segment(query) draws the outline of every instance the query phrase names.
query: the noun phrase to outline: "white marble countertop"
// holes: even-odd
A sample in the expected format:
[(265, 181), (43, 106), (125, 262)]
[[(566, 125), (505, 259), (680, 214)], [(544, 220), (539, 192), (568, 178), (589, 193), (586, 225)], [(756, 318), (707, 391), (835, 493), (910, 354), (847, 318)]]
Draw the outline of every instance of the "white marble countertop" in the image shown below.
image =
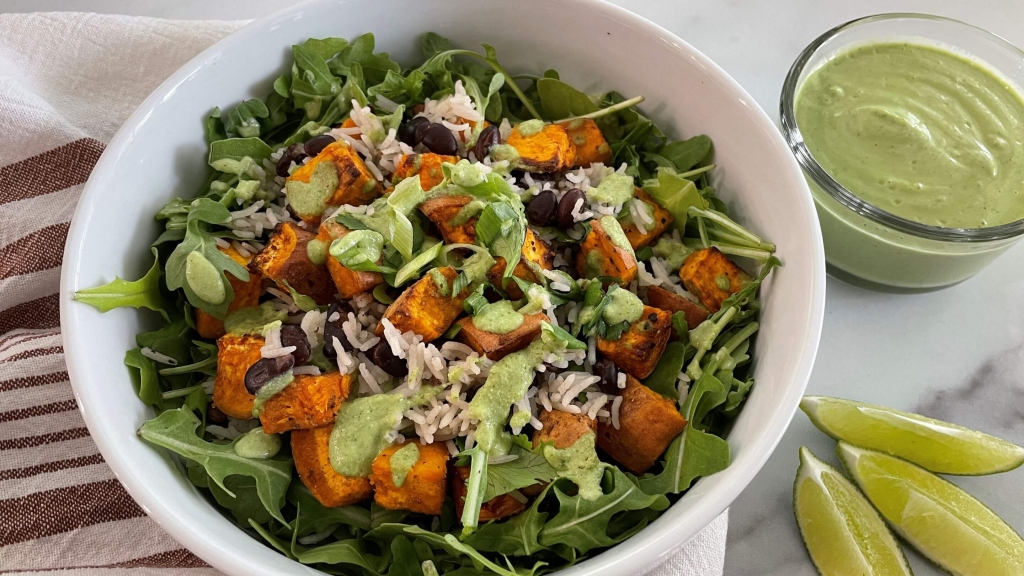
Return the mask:
[[(913, 295), (885, 294), (863, 290), (829, 277), (823, 337), (808, 393), (854, 398), (917, 412), (976, 428), (1024, 445), (1024, 243), (1011, 250), (975, 278), (943, 291)], [(857, 0), (841, 2), (810, 0), (683, 2), (676, 0), (616, 0), (621, 5), (665, 27), (707, 54), (742, 84), (771, 116), (777, 117), (778, 99), (784, 76), (799, 51), (823, 31), (858, 16), (891, 11), (928, 12), (958, 18), (996, 33), (1024, 47), (1024, 3), (1017, 0)], [(784, 439), (759, 475), (731, 508), (725, 575), (814, 575), (793, 520), (791, 491), (801, 444), (835, 463), (833, 442), (818, 432), (799, 412)], [(119, 13), (183, 19), (242, 19), (258, 17), (295, 0), (235, 0), (214, 2), (143, 0), (6, 0), (0, 11), (74, 10)], [(1024, 469), (993, 477), (953, 479), (1006, 519), (1019, 532), (1024, 532), (1024, 501), (1020, 498)], [(916, 575), (943, 573), (919, 557), (908, 552)]]

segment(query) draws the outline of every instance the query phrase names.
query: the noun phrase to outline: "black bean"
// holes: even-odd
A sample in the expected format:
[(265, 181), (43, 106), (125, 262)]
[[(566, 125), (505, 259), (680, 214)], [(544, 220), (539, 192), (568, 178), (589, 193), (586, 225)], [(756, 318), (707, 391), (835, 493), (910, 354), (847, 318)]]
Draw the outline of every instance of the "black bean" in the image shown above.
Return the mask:
[(309, 360), (311, 353), (311, 346), (305, 333), (299, 326), (293, 325), (285, 325), (281, 327), (280, 339), (282, 347), (295, 346), (296, 350), (292, 354), (295, 360), (295, 365), (300, 365), (304, 364)]
[(585, 200), (585, 196), (582, 190), (574, 188), (568, 191), (564, 194), (559, 202), (557, 210), (557, 221), (560, 228), (565, 229), (571, 228), (576, 223), (573, 214), (575, 206), (580, 199)]
[(618, 386), (618, 369), (614, 362), (608, 359), (601, 359), (594, 366), (594, 374), (600, 377), (599, 388), (607, 394), (618, 395), (622, 392)]
[(370, 357), (373, 363), (389, 374), (396, 377), (405, 377), (408, 373), (408, 365), (406, 360), (396, 357), (393, 353), (390, 345), (385, 338), (373, 347)]
[(442, 124), (431, 123), (424, 131), (420, 142), (429, 150), (435, 154), (448, 155), (456, 155), (458, 152), (458, 144), (455, 137), (449, 129)]
[(474, 146), (473, 151), (477, 161), (481, 161), (487, 156), (494, 145), (501, 144), (500, 134), (497, 127), (493, 125), (488, 125), (480, 133)]
[(284, 151), (276, 166), (276, 172), (279, 177), (289, 177), (289, 169), (292, 163), (300, 164), (307, 156), (303, 144), (293, 144)]
[(400, 126), (398, 132), (399, 139), (404, 143), (410, 146), (414, 146), (420, 142), (423, 132), (430, 123), (425, 117), (417, 116)]
[[(354, 312), (351, 306), (348, 302), (335, 301), (329, 306), (327, 312), (327, 318), (324, 329), (324, 341), (323, 352), (326, 357), (331, 359), (336, 358), (337, 354), (334, 347), (334, 338), (337, 338), (343, 349), (352, 349), (341, 325), (347, 320), (349, 312)], [(338, 318), (332, 321), (331, 319), (337, 312)]]
[(244, 383), (247, 391), (251, 394), (255, 394), (273, 378), (282, 374), (293, 367), (295, 364), (295, 359), (291, 354), (274, 358), (262, 358), (250, 367), (247, 371), (244, 378)]
[(328, 134), (321, 134), (323, 135), (316, 136), (305, 142), (304, 146), (304, 150), (307, 155), (311, 157), (316, 156), (325, 148), (336, 141), (334, 137)]
[(211, 404), (210, 404), (207, 409), (206, 419), (208, 424), (226, 425), (230, 422), (228, 416), (220, 410)]
[(529, 203), (526, 208), (526, 215), (529, 222), (535, 226), (549, 226), (555, 219), (558, 207), (558, 200), (554, 192), (550, 190), (546, 190), (537, 194)]

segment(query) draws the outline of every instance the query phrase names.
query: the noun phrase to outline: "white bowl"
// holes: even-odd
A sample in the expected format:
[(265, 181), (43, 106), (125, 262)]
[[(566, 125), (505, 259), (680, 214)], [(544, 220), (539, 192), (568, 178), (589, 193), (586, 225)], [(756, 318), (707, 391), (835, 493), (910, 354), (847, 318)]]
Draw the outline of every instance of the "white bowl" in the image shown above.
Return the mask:
[(825, 269), (821, 237), (811, 196), (796, 162), (772, 122), (737, 83), (701, 53), (667, 31), (620, 8), (594, 0), (445, 1), (441, 0), (325, 0), (306, 3), (254, 22), (201, 53), (166, 81), (146, 100), (107, 146), (84, 190), (68, 235), (61, 285), (61, 319), (68, 373), (89, 430), (114, 473), (144, 510), (170, 534), (205, 561), (231, 575), (316, 574), (247, 535), (210, 505), (183, 475), (166, 451), (145, 444), (134, 433), (153, 414), (136, 398), (122, 360), (138, 332), (153, 328), (155, 320), (148, 312), (120, 309), (104, 314), (71, 300), (74, 291), (110, 281), (115, 276), (139, 278), (152, 262), (147, 246), (160, 232), (152, 216), (171, 196), (193, 197), (205, 176), (205, 148), (201, 121), (213, 106), (228, 107), (247, 97), (265, 97), (273, 78), (286, 69), (290, 46), (311, 37), (338, 36), (347, 38), (374, 31), (378, 50), (388, 50), (405, 66), (419, 61), (416, 40), (423, 31), (437, 31), (460, 47), (477, 48), (484, 42), (494, 45), (503, 64), (511, 70), (537, 72), (554, 67), (572, 84), (591, 93), (613, 89), (627, 96), (645, 94), (644, 111), (675, 137), (706, 133), (714, 140), (717, 187), (739, 221), (777, 244), (784, 263), (765, 283), (762, 325), (754, 356), (756, 384), (729, 437), (734, 461), (725, 471), (699, 481), (680, 501), (637, 535), (562, 574), (634, 575), (653, 565), (696, 534), (729, 506), (762, 466), (785, 431), (807, 383), (818, 345), (823, 314)]

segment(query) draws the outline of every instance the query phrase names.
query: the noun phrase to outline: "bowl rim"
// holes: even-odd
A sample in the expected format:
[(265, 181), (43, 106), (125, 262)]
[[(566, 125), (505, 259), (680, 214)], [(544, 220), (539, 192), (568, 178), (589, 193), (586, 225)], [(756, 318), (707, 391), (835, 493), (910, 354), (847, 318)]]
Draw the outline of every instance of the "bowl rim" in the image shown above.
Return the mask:
[[(657, 40), (702, 67), (757, 117), (756, 128), (769, 135), (784, 164), (778, 170), (788, 174), (798, 200), (794, 207), (811, 227), (809, 267), (810, 274), (802, 350), (790, 367), (791, 381), (781, 394), (780, 407), (769, 418), (763, 433), (745, 448), (746, 458), (742, 467), (735, 462), (719, 474), (728, 476), (688, 510), (691, 530), (682, 534), (677, 522), (662, 522), (664, 515), (634, 536), (585, 561), (558, 572), (570, 576), (599, 574), (634, 574), (653, 565), (683, 545), (725, 511), (753, 479), (776, 448), (793, 417), (808, 382), (819, 345), (824, 315), (825, 291), (825, 258), (822, 238), (813, 199), (799, 167), (774, 123), (739, 83), (704, 54), (669, 31), (640, 16), (604, 0), (556, 0), (568, 10), (586, 9)], [(112, 471), (131, 496), (163, 530), (210, 565), (233, 574), (276, 574), (275, 568), (240, 559), (235, 551), (214, 545), (216, 534), (209, 527), (190, 525), (178, 510), (136, 475), (131, 462), (122, 456), (117, 446), (121, 435), (105, 427), (97, 406), (82, 383), (90, 360), (75, 348), (75, 340), (89, 336), (69, 320), (83, 243), (88, 230), (87, 222), (102, 188), (102, 181), (108, 179), (139, 128), (148, 119), (156, 105), (223, 53), (235, 49), (261, 30), (299, 14), (311, 6), (339, 0), (307, 0), (257, 19), (233, 32), (196, 55), (155, 89), (111, 138), (82, 191), (68, 232), (62, 266), (60, 289), (61, 331), (67, 368), (74, 395), (90, 433)], [(303, 565), (310, 574), (321, 573)]]
[[(829, 196), (851, 211), (888, 228), (893, 228), (920, 238), (950, 243), (981, 243), (998, 241), (1013, 238), (1024, 234), (1024, 218), (996, 226), (977, 228), (948, 228), (921, 223), (893, 214), (858, 197), (832, 177), (816, 160), (807, 147), (796, 121), (795, 105), (800, 85), (800, 78), (810, 61), (824, 44), (851, 28), (881, 22), (900, 19), (940, 22), (961, 27), (981, 35), (999, 47), (1017, 55), (1020, 59), (1024, 59), (1024, 51), (1000, 36), (981, 28), (956, 19), (923, 13), (893, 12), (860, 17), (839, 25), (825, 32), (809, 44), (798, 56), (787, 73), (780, 96), (779, 109), (780, 126), (784, 137), (805, 174)], [(985, 65), (985, 60), (976, 59)]]

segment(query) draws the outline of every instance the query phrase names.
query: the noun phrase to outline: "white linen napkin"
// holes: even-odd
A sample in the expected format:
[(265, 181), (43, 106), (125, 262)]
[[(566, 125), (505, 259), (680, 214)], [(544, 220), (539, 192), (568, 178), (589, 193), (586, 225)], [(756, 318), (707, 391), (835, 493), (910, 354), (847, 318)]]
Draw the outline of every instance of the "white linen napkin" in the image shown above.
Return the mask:
[[(116, 481), (89, 437), (68, 385), (60, 339), (57, 300), (60, 261), (68, 226), (82, 187), (106, 143), (136, 107), (156, 87), (187, 60), (246, 22), (176, 21), (77, 13), (0, 14), (0, 256), (0, 573), (15, 574), (57, 569), (63, 574), (172, 574), (212, 576), (220, 574), (175, 542), (150, 520)], [(722, 576), (728, 520), (726, 512), (653, 572), (654, 576)]]

